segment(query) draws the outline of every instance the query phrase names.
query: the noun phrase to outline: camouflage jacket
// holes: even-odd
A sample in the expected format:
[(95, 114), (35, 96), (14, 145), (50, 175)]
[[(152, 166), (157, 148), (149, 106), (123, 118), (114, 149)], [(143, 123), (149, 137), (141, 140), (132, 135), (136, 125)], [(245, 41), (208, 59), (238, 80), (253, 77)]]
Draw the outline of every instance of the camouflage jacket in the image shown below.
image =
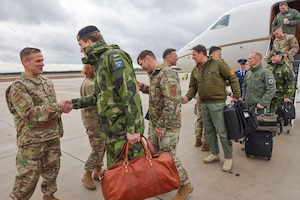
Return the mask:
[[(289, 9), (289, 11), (285, 13), (283, 13), (279, 12), (275, 17), (272, 23), (272, 31), (274, 27), (278, 26), (282, 27), (284, 33), (288, 34), (295, 35), (296, 31), (296, 25), (300, 23), (300, 13), (295, 9)], [(286, 17), (289, 21), (289, 24), (284, 24), (284, 20)]]
[(240, 89), (238, 80), (234, 72), (224, 61), (220, 59), (215, 59), (210, 56), (205, 65), (200, 67), (196, 65), (193, 69), (190, 78), (189, 89), (186, 95), (190, 101), (198, 92), (202, 103), (220, 103), (225, 102), (227, 97), (227, 93), (225, 89), (227, 79), (228, 80), (233, 92), (233, 97), (237, 100), (240, 96)]
[(255, 107), (258, 103), (264, 106), (269, 110), (270, 104), (273, 97), (276, 91), (276, 86), (275, 82), (274, 77), (270, 70), (266, 69), (261, 63), (259, 66), (255, 68), (251, 68), (246, 74), (243, 85), (243, 91), (242, 96), (244, 100), (245, 100), (250, 107)]
[(120, 49), (117, 45), (112, 45), (108, 46), (104, 41), (100, 42), (96, 42), (83, 49), (88, 58), (87, 59), (83, 58), (83, 63), (88, 63), (94, 66), (95, 69), (94, 90), (93, 94), (76, 99), (72, 99), (73, 108), (77, 109), (86, 107), (96, 105), (106, 135), (110, 138), (110, 142), (115, 142), (120, 140), (119, 137), (125, 137), (126, 133), (138, 133), (143, 134), (144, 130), (144, 120), (142, 110), (142, 106), (137, 84), (136, 76), (132, 64), (132, 60), (128, 54)]
[(181, 93), (180, 80), (177, 73), (174, 70), (170, 69), (166, 63), (162, 63), (149, 75), (150, 81), (150, 87), (142, 87), (141, 91), (145, 93), (149, 92), (149, 105), (150, 123), (152, 127), (157, 128), (161, 130), (167, 131), (171, 131), (177, 128), (181, 128), (181, 99), (182, 101)]
[(58, 138), (63, 135), (63, 128), (61, 118), (62, 110), (60, 106), (57, 102), (54, 86), (50, 79), (40, 76), (37, 78), (33, 78), (23, 73), (20, 77), (9, 86), (6, 91), (6, 99), (8, 107), (14, 117), (14, 121), (17, 132), (17, 145), (20, 146), (41, 142)]
[[(81, 111), (81, 115), (84, 127), (87, 129), (88, 129), (94, 133), (94, 134), (98, 134), (100, 137), (100, 132), (102, 129), (102, 127), (100, 117), (97, 111), (97, 110), (96, 106), (88, 106), (90, 107), (82, 108)], [(92, 79), (86, 78), (85, 78), (82, 83), (80, 89), (80, 95), (82, 96), (86, 96), (92, 94), (94, 89), (94, 82)]]
[(293, 97), (295, 89), (295, 84), (294, 79), (295, 81), (295, 75), (292, 69), (286, 64), (285, 63), (283, 59), (280, 63), (276, 64), (277, 63), (272, 63), (267, 66), (268, 69), (273, 73), (276, 83), (276, 93), (274, 97), (275, 98), (287, 98), (291, 99)]
[(282, 38), (276, 38), (273, 43), (272, 51), (270, 53), (268, 57), (269, 60), (273, 54), (276, 50), (280, 50), (283, 54), (284, 53), (288, 54), (288, 58), (291, 62), (292, 61), (294, 60), (293, 56), (298, 52), (299, 47), (297, 39), (294, 35), (285, 34)]

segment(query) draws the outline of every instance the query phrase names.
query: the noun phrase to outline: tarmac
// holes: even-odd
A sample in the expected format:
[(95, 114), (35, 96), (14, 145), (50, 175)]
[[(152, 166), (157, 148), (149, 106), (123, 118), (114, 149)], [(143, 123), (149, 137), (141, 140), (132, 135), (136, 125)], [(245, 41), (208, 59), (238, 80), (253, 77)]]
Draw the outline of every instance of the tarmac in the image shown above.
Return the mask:
[[(218, 199), (227, 200), (300, 200), (300, 175), (299, 171), (300, 165), (300, 136), (299, 132), (300, 126), (300, 104), (296, 104), (296, 114), (297, 118), (293, 121), (293, 128), (288, 135), (286, 130), (281, 134), (274, 137), (274, 142), (272, 158), (269, 160), (259, 158), (247, 157), (242, 149), (243, 144), (233, 142), (233, 167), (231, 172), (223, 172), (222, 168), (224, 157), (222, 148), (220, 145), (220, 152), (221, 161), (209, 164), (204, 164), (203, 159), (209, 155), (209, 152), (202, 152), (200, 148), (194, 147), (195, 138), (194, 133), (194, 126), (196, 118), (193, 112), (195, 101), (193, 98), (189, 103), (182, 106), (182, 125), (178, 147), (177, 155), (188, 172), (191, 181), (194, 187), (194, 191), (190, 194), (186, 200), (214, 200)], [(54, 195), (61, 200), (103, 200), (100, 183), (97, 181), (97, 189), (93, 191), (86, 189), (81, 181), (82, 176), (84, 172), (84, 164), (91, 150), (89, 144), (87, 136), (81, 120), (80, 110), (74, 110), (67, 114), (63, 114), (64, 135), (61, 139), (61, 146), (62, 152), (60, 173), (57, 180), (58, 190)], [(8, 200), (12, 189), (16, 173), (15, 160), (17, 151), (16, 140), (16, 133), (13, 122), (13, 118), (7, 108), (5, 98), (5, 90), (12, 81), (0, 82), (0, 128), (0, 200)], [(52, 79), (54, 84), (58, 100), (69, 99), (79, 97), (79, 90), (83, 77), (70, 78)], [(155, 197), (148, 200), (171, 200), (177, 191), (171, 191), (171, 192)], [(42, 193), (40, 189), (41, 178), (31, 199), (36, 200), (42, 200)], [(141, 93), (144, 113), (146, 113), (148, 106), (148, 96)], [(182, 94), (184, 95), (188, 88), (189, 80), (181, 80)], [(148, 76), (142, 73), (137, 75), (137, 79), (142, 82), (149, 83)], [(145, 119), (145, 133), (147, 136), (148, 125), (148, 121)], [(183, 73), (179, 73), (180, 77), (183, 77)]]

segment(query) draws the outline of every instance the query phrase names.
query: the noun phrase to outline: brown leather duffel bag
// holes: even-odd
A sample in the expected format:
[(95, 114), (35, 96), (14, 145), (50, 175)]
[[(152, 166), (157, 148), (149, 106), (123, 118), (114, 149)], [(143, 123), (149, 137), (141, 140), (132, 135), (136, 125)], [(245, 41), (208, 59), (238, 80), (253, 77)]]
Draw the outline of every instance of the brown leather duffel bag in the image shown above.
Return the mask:
[(177, 169), (173, 160), (169, 152), (165, 152), (155, 153), (154, 149), (151, 143), (147, 138), (143, 137), (144, 141), (141, 137), (141, 143), (144, 149), (145, 155), (131, 160), (128, 159), (128, 153), (130, 144), (127, 140), (125, 144), (125, 151), (123, 151), (121, 156), (125, 156), (124, 161), (119, 162), (112, 166), (104, 170), (100, 173), (100, 177), (103, 196), (107, 200), (122, 200), (126, 199), (131, 200), (139, 200), (156, 196), (179, 188), (180, 184), (180, 181)]

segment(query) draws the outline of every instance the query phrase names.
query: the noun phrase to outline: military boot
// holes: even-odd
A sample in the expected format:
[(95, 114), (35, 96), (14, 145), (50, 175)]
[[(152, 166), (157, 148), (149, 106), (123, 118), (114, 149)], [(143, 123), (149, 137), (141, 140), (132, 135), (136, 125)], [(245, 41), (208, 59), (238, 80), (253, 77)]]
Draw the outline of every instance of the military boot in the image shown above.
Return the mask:
[(217, 154), (218, 155), (210, 154), (208, 157), (204, 158), (203, 162), (206, 163), (211, 163), (217, 161), (221, 160), (220, 159), (219, 155)]
[(202, 145), (202, 141), (201, 138), (196, 138), (195, 145), (195, 147), (200, 147)]
[(82, 181), (87, 189), (94, 190), (96, 189), (96, 184), (93, 182), (92, 177), (92, 172), (90, 172), (86, 171), (83, 176)]
[(232, 168), (232, 159), (225, 159), (224, 162), (222, 170), (225, 172), (229, 172)]
[(93, 180), (99, 181), (99, 174), (101, 171), (101, 166), (96, 166), (94, 171), (93, 174)]
[(206, 142), (203, 142), (201, 147), (201, 151), (209, 151), (209, 148)]
[(13, 200), (18, 200), (18, 198), (12, 193), (8, 196)]
[(193, 187), (191, 183), (190, 181), (189, 183), (185, 184), (187, 185), (181, 186), (180, 187), (177, 192), (177, 193), (173, 199), (174, 200), (184, 200), (188, 197), (189, 193), (191, 193), (193, 191)]
[(53, 195), (48, 195), (44, 194), (43, 196), (43, 200), (60, 200), (57, 198), (52, 194)]

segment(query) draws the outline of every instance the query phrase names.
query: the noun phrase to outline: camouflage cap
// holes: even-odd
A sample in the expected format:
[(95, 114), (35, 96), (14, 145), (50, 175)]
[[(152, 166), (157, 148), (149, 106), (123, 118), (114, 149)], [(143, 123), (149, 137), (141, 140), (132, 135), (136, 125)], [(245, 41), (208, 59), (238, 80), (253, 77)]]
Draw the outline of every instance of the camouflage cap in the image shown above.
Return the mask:
[(87, 36), (91, 34), (96, 32), (100, 32), (98, 28), (96, 26), (90, 25), (88, 26), (87, 26), (83, 28), (79, 31), (77, 35), (77, 39), (78, 41)]
[(283, 53), (279, 50), (277, 50), (271, 55), (273, 56), (277, 55), (281, 55)]

